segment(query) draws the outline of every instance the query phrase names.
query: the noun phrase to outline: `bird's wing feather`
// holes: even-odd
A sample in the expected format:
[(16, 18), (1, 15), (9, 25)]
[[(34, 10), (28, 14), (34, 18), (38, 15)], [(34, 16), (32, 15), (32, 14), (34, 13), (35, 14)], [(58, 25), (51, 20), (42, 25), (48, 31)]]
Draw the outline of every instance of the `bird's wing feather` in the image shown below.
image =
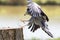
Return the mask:
[(48, 30), (44, 28), (42, 30), (46, 33), (51, 37), (53, 38), (53, 37), (52, 33)]
[(39, 5), (33, 2), (32, 4), (28, 6), (27, 10), (28, 14), (29, 14), (34, 17), (39, 17), (44, 16), (42, 17), (48, 21), (49, 21), (49, 20), (48, 16), (44, 13)]
[(41, 10), (41, 15), (44, 16), (47, 21), (49, 21), (49, 19), (47, 15)]
[(31, 4), (33, 5), (29, 5), (27, 9), (27, 12), (34, 17), (35, 17), (41, 16), (40, 12), (41, 13), (40, 9), (38, 9), (38, 5), (37, 5), (34, 3)]
[(45, 20), (46, 19), (48, 22), (49, 20), (48, 16), (44, 13), (40, 7), (38, 5), (39, 10), (40, 8), (41, 14)]

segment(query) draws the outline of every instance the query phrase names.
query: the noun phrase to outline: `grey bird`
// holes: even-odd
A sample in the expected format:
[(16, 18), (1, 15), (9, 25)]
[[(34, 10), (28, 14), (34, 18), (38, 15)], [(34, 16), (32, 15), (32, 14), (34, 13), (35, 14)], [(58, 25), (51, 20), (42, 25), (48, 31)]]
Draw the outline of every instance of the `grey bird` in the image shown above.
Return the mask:
[[(30, 29), (30, 27), (32, 32), (35, 32), (37, 29), (41, 27), (44, 32), (47, 33), (48, 35), (53, 38), (53, 36), (49, 30), (48, 28), (48, 25), (45, 23), (48, 22), (49, 20), (48, 16), (42, 11), (41, 7), (36, 3), (31, 0), (27, 0), (27, 11), (26, 11), (26, 14), (23, 15), (26, 15), (27, 14), (31, 16), (31, 18), (29, 19), (29, 23), (28, 24), (29, 27), (27, 28)], [(32, 27), (32, 28), (31, 28)]]

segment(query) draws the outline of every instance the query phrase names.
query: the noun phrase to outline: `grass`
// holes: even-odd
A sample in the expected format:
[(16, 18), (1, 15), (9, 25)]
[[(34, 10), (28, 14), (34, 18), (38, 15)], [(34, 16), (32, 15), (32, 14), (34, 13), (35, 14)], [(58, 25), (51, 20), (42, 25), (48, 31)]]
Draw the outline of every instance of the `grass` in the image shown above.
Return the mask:
[(47, 39), (50, 40), (60, 40), (60, 38), (55, 38), (53, 39)]
[(34, 37), (30, 40), (40, 40), (40, 38), (34, 38)]

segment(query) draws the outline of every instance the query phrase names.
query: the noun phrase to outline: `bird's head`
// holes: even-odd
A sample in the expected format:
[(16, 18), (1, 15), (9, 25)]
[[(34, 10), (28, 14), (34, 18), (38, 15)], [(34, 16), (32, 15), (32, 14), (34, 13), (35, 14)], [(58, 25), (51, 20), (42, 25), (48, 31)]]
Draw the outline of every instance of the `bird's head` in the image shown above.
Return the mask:
[(27, 0), (27, 2), (28, 4), (32, 2), (32, 0)]

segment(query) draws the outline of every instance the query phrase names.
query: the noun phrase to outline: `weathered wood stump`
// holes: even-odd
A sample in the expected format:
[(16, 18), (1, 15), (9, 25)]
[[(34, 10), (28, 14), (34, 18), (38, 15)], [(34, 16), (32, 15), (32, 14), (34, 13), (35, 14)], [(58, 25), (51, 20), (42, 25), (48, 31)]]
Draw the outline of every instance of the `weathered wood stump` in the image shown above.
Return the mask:
[(4, 30), (0, 30), (0, 40), (24, 40), (23, 35), (23, 28), (19, 28), (21, 29), (12, 29)]

